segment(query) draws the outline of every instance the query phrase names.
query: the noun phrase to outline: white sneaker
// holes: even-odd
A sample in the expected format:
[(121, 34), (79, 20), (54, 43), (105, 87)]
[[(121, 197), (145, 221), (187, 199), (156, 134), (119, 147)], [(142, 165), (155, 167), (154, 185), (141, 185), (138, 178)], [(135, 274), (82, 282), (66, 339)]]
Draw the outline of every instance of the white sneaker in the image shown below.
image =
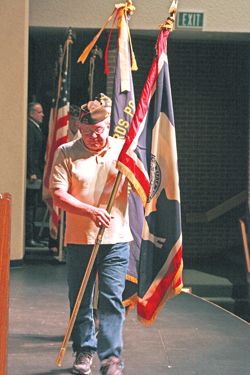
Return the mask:
[(91, 352), (80, 352), (76, 354), (76, 358), (74, 363), (73, 366), (73, 371), (72, 369), (73, 374), (75, 374), (86, 375), (91, 373), (91, 367), (93, 360), (93, 353)]

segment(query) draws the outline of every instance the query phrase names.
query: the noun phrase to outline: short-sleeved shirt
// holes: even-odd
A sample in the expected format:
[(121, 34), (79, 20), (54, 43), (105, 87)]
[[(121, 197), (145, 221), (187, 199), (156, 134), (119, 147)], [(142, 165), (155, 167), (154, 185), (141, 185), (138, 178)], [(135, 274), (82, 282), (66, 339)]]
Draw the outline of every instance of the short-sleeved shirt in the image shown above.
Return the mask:
[[(124, 142), (121, 140), (108, 137), (107, 146), (98, 153), (93, 152), (86, 148), (82, 139), (70, 142), (60, 146), (56, 153), (53, 165), (50, 182), (50, 189), (54, 190), (58, 188), (63, 189), (82, 202), (98, 207), (106, 209), (117, 175), (116, 162)], [(128, 184), (126, 179), (123, 175), (111, 212), (112, 219), (109, 227), (104, 232), (102, 244), (109, 244), (132, 241), (132, 235), (129, 228), (128, 209)], [(65, 244), (94, 244), (99, 230), (93, 221), (87, 217), (66, 212)]]

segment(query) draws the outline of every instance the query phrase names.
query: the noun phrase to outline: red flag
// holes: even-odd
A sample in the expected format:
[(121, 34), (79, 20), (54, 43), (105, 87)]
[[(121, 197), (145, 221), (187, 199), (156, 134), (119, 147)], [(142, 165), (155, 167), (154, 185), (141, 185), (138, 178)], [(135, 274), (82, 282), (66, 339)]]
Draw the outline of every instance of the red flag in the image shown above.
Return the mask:
[(43, 198), (50, 210), (50, 233), (52, 238), (57, 239), (58, 225), (60, 217), (60, 212), (59, 208), (53, 205), (52, 197), (49, 190), (49, 182), (54, 156), (56, 149), (62, 144), (67, 142), (68, 140), (69, 106), (70, 80), (69, 68), (70, 60), (70, 45), (73, 39), (69, 36), (65, 43), (64, 48), (59, 58), (58, 71), (58, 78), (56, 94), (52, 101), (52, 105), (50, 113), (48, 138), (47, 143), (45, 161), (45, 166), (43, 180)]
[[(118, 169), (125, 174), (141, 197), (145, 207), (145, 212), (139, 270), (139, 300), (137, 305), (138, 319), (147, 324), (151, 324), (166, 301), (181, 291), (182, 285), (182, 244), (180, 198), (174, 118), (168, 64), (168, 59), (166, 53), (167, 39), (170, 31), (162, 30), (159, 35), (156, 47), (156, 54), (140, 98), (125, 144), (120, 154), (117, 164)], [(136, 149), (140, 150), (139, 154)]]

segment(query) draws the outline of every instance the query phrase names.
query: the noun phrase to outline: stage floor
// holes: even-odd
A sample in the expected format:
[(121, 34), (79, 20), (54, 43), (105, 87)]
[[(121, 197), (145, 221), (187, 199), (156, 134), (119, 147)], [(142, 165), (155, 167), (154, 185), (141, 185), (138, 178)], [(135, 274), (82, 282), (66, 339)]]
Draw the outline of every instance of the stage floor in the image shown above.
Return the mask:
[[(145, 327), (137, 321), (136, 311), (130, 312), (125, 322), (124, 339), (124, 347), (125, 375), (197, 375), (250, 375), (250, 324), (217, 306), (191, 294), (182, 293), (167, 303), (153, 326)], [(55, 361), (65, 333), (69, 313), (68, 309), (66, 275), (66, 266), (34, 262), (21, 267), (11, 269), (10, 280), (10, 302), (8, 360), (8, 375), (35, 375), (70, 374), (73, 361), (71, 346), (69, 343), (61, 368), (56, 367)], [(99, 363), (96, 357), (91, 375), (99, 374)]]

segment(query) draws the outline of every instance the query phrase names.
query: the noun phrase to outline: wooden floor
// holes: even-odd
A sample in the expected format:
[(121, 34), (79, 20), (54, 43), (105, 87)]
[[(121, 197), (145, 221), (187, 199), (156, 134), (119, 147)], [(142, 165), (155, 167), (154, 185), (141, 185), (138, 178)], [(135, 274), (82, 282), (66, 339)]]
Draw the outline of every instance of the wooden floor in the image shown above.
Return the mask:
[[(236, 375), (250, 375), (250, 327), (249, 323), (206, 301), (193, 295), (183, 293), (167, 304), (160, 314), (155, 324), (151, 327), (146, 328), (138, 322), (134, 311), (129, 314), (126, 320), (124, 334), (124, 354), (125, 368), (124, 375)], [(8, 375), (37, 375), (70, 374), (73, 361), (71, 345), (68, 346), (62, 366), (58, 368), (54, 363), (65, 333), (68, 317), (68, 309), (66, 275), (66, 265), (55, 265), (44, 262), (26, 264), (20, 268), (11, 269), (9, 344), (8, 355)], [(91, 375), (99, 375), (99, 361), (96, 357)]]

